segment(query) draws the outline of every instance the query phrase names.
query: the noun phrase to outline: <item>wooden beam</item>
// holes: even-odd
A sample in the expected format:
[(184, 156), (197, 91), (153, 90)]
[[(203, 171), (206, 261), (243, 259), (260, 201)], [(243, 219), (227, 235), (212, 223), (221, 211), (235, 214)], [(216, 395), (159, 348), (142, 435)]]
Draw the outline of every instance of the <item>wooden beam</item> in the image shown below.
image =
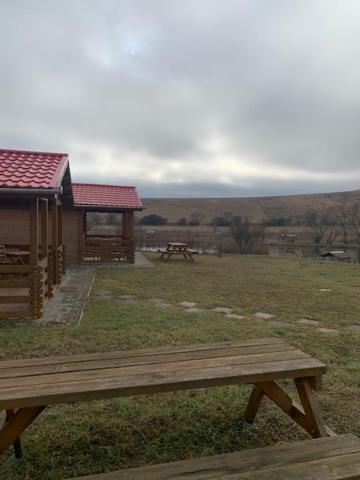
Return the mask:
[(53, 284), (57, 284), (58, 282), (59, 275), (57, 257), (57, 253), (56, 248), (57, 250), (58, 232), (58, 210), (56, 200), (54, 200), (51, 207), (52, 215), (52, 228), (51, 243), (52, 247), (53, 277)]
[(41, 249), (42, 253), (41, 258), (43, 259), (47, 257), (48, 255), (48, 204), (48, 200), (43, 198), (40, 201), (41, 226)]
[(39, 220), (38, 216), (39, 202), (38, 198), (31, 200), (30, 207), (30, 261), (31, 265), (38, 265), (38, 248), (39, 240), (38, 236)]
[(264, 396), (264, 392), (261, 387), (260, 385), (255, 385), (250, 396), (248, 404), (245, 413), (244, 417), (247, 422), (252, 423), (255, 421), (256, 415), (259, 409), (262, 399)]
[(305, 378), (301, 379), (295, 379), (295, 384), (306, 415), (310, 424), (312, 429), (311, 434), (315, 437), (324, 437), (328, 435), (326, 429), (325, 425), (322, 419), (321, 413), (309, 380), (310, 379)]
[(37, 417), (40, 413), (44, 410), (45, 406), (39, 406), (33, 407), (20, 409), (13, 414), (10, 414), (4, 426), (0, 432), (0, 455), (8, 448), (14, 443), (16, 443), (16, 455), (21, 457), (21, 445), (22, 441), (21, 439), (21, 435), (24, 431)]
[(62, 245), (63, 241), (63, 209), (62, 205), (58, 205), (57, 207), (58, 213), (57, 218), (58, 216), (58, 227), (57, 246), (58, 246)]

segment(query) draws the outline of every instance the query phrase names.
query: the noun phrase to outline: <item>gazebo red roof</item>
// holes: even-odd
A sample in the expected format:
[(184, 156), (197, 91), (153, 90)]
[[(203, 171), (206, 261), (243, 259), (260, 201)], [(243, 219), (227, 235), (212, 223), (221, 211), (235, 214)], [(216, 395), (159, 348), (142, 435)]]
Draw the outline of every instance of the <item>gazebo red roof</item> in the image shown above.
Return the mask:
[(48, 189), (60, 187), (69, 161), (66, 153), (37, 152), (6, 149), (0, 149), (0, 187), (5, 188), (11, 188)]
[(135, 186), (124, 186), (81, 183), (72, 183), (73, 197), (75, 206), (86, 206), (107, 207), (137, 209), (142, 209), (143, 205)]

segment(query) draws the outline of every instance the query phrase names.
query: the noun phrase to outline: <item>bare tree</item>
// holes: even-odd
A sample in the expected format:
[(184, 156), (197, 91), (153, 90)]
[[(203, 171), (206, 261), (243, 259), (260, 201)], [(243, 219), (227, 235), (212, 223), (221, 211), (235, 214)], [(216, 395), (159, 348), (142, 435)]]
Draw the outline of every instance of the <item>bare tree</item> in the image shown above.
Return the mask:
[(334, 242), (338, 235), (338, 231), (335, 217), (331, 209), (326, 208), (316, 209), (309, 207), (306, 212), (304, 216), (304, 223), (310, 227), (312, 236), (312, 241), (317, 244), (324, 242), (329, 244)]
[(230, 229), (231, 233), (239, 248), (240, 253), (250, 253), (254, 251), (254, 247), (264, 238), (264, 234), (266, 226), (266, 223), (251, 223), (247, 217), (233, 216), (231, 222)]
[(204, 214), (203, 214), (200, 212), (194, 212), (190, 215), (188, 224), (194, 226), (200, 225), (202, 221), (204, 218)]
[(352, 208), (347, 205), (342, 205), (336, 209), (335, 214), (335, 219), (338, 232), (338, 235), (341, 235), (341, 239), (342, 243), (346, 244), (348, 243), (349, 233), (351, 232), (352, 214), (351, 216)]

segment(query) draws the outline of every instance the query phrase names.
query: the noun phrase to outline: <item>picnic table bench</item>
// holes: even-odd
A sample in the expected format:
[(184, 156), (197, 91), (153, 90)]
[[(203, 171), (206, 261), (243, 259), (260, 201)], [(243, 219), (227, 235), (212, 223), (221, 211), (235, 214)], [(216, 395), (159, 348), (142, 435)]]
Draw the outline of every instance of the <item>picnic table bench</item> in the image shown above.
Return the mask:
[[(24, 431), (48, 405), (143, 394), (228, 385), (254, 384), (245, 415), (246, 420), (253, 422), (264, 396), (272, 400), (299, 425), (313, 437), (327, 436), (330, 432), (324, 424), (317, 405), (315, 391), (326, 368), (324, 364), (298, 349), (278, 339), (259, 339), (223, 343), (102, 353), (43, 358), (8, 360), (0, 361), (0, 410), (7, 410), (7, 419), (0, 432), (0, 455), (13, 443), (16, 455), (21, 456)], [(294, 381), (302, 406), (298, 406), (276, 381), (286, 379)]]
[(189, 249), (187, 244), (186, 243), (176, 242), (169, 242), (167, 248), (165, 249), (159, 249), (158, 252), (161, 253), (160, 259), (170, 260), (169, 259), (171, 256), (176, 255), (184, 256), (185, 259), (189, 259), (193, 261), (194, 263), (193, 255), (197, 254), (199, 252)]
[(78, 478), (73, 480), (230, 480), (352, 480), (360, 479), (360, 440), (351, 434), (339, 436), (308, 440), (289, 444), (253, 449), (213, 456), (130, 469)]

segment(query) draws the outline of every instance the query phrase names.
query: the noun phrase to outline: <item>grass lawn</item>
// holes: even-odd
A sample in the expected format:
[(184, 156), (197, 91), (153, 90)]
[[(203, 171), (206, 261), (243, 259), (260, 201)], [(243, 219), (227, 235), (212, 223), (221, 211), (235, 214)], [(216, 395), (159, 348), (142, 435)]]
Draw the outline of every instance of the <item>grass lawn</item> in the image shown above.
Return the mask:
[[(0, 329), (0, 359), (91, 352), (277, 336), (311, 354), (328, 365), (329, 372), (324, 379), (324, 389), (318, 394), (325, 421), (338, 433), (352, 432), (360, 436), (360, 334), (346, 329), (351, 325), (360, 323), (360, 265), (336, 264), (322, 264), (315, 261), (270, 257), (230, 255), (223, 258), (199, 257), (194, 265), (175, 258), (163, 264), (155, 257), (150, 257), (156, 265), (153, 269), (114, 269), (99, 271), (80, 326), (56, 326), (37, 328)], [(55, 406), (47, 409), (27, 432), (24, 459), (14, 460), (11, 449), (0, 459), (0, 480), (59, 479), (141, 465), (262, 446), (306, 438), (305, 434), (266, 399), (254, 427), (248, 427), (241, 418), (250, 392), (250, 387), (223, 387), (201, 390)], [(209, 311), (200, 314), (188, 313), (176, 303), (190, 300), (207, 309), (218, 306), (232, 307), (234, 312), (247, 316), (242, 320), (226, 318), (223, 314)], [(339, 334), (323, 333), (315, 327), (298, 324), (297, 320), (304, 318), (318, 320), (321, 327), (339, 330)], [(275, 324), (253, 317), (259, 311), (275, 315), (274, 320), (291, 324)], [(128, 305), (117, 298), (122, 294), (136, 294), (140, 302)], [(165, 310), (149, 300), (157, 296), (174, 305)], [(111, 298), (101, 298), (96, 294), (101, 290), (111, 291)]]

